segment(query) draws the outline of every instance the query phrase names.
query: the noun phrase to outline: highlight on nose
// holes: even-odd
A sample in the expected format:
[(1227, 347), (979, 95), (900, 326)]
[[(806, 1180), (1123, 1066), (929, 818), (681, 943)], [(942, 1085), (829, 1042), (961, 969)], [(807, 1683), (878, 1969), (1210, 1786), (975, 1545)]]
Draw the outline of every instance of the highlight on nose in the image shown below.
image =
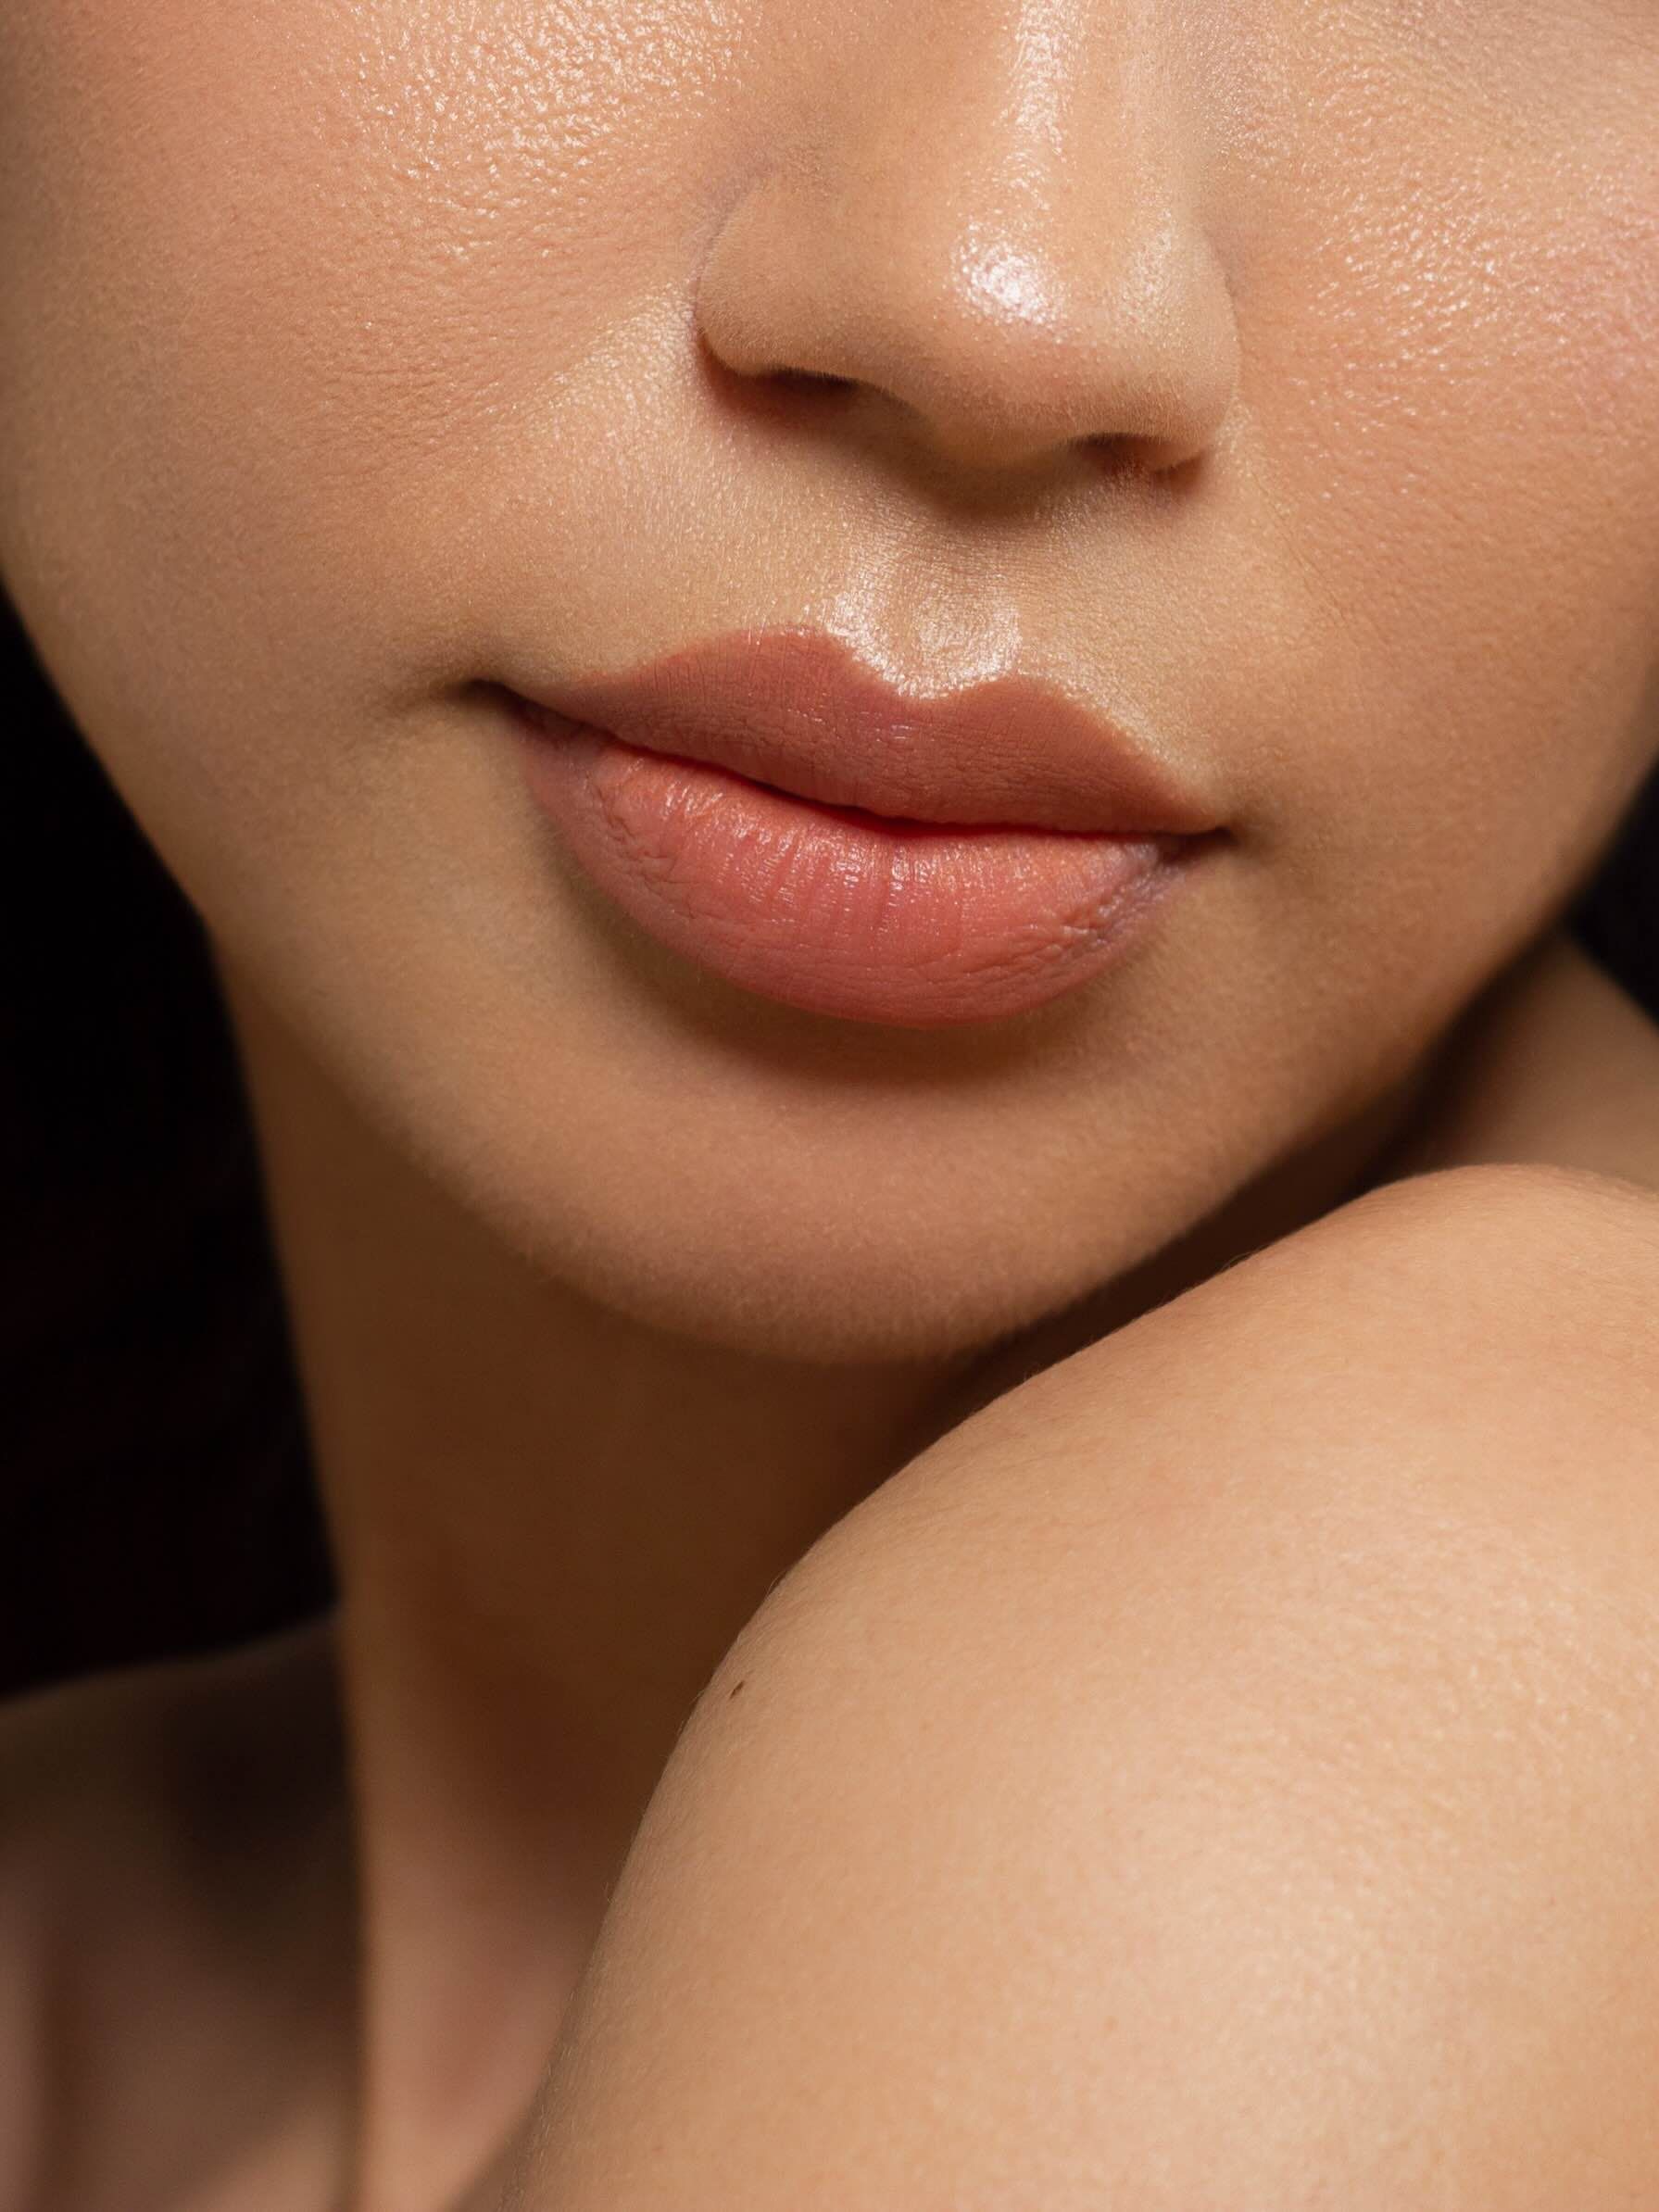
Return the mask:
[(823, 198), (774, 170), (734, 208), (713, 244), (698, 288), (698, 331), (710, 354), (734, 376), (770, 383), (775, 396), (861, 395), (867, 409), (875, 396), (901, 418), (910, 440), (963, 471), (1018, 470), (1106, 450), (1146, 470), (1169, 471), (1211, 445), (1232, 403), (1238, 366), (1232, 303), (1207, 237), (1181, 212), (1145, 191), (1114, 226), (1094, 222), (1080, 239), (1081, 210), (1068, 217), (1070, 246), (1059, 252), (1053, 209), (1015, 200), (965, 211), (947, 197), (932, 203), (901, 174), (873, 191), (870, 164), (860, 164), (861, 185)]

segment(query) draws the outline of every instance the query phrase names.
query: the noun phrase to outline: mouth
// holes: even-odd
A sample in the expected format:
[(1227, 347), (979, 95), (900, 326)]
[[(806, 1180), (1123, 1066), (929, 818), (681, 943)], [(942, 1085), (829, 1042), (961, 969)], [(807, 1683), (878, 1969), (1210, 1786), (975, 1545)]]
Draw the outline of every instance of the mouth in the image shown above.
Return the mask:
[(903, 692), (861, 664), (841, 642), (807, 629), (728, 634), (618, 673), (515, 685), (524, 715), (552, 736), (577, 725), (600, 728), (632, 747), (720, 767), (794, 797), (899, 820), (968, 826), (992, 824), (1118, 835), (1204, 835), (1220, 826), (1216, 812), (1149, 743), (1050, 685), (1012, 674), (940, 695)]
[(740, 633), (624, 672), (507, 691), (530, 789), (584, 875), (659, 947), (745, 990), (810, 1013), (923, 1029), (1001, 1020), (1070, 993), (1128, 953), (1168, 893), (1225, 834), (1212, 811), (1147, 748), (1049, 688), (1012, 677), (938, 698), (903, 695), (856, 664), (844, 647), (813, 633)]

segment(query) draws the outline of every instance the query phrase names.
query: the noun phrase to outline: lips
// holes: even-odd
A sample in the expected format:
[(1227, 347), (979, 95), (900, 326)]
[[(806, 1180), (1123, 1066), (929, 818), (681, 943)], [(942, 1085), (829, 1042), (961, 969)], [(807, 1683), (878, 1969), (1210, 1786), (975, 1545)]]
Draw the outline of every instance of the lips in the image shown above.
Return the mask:
[(837, 641), (804, 629), (735, 634), (661, 657), (634, 671), (516, 688), (529, 716), (554, 735), (579, 724), (604, 730), (633, 748), (714, 765), (800, 798), (897, 819), (937, 823), (1018, 825), (1093, 834), (1200, 836), (1217, 827), (1217, 816), (1149, 747), (1049, 685), (1012, 674), (938, 696), (902, 693), (866, 669)]
[(946, 695), (920, 696), (892, 688), (822, 635), (794, 631), (730, 635), (625, 672), (512, 686), (528, 786), (585, 877), (663, 949), (742, 989), (807, 1012), (869, 1023), (923, 1028), (986, 1022), (1030, 1011), (1083, 985), (1125, 953), (1165, 896), (1221, 834), (1213, 813), (1147, 748), (1046, 685), (1010, 676)]

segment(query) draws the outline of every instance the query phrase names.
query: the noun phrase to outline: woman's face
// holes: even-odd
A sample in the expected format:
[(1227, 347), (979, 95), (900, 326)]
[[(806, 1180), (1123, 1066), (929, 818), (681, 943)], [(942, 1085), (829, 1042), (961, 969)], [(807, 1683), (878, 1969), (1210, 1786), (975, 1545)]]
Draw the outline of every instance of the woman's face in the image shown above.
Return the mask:
[[(207, 10), (185, 0), (7, 0), (0, 42), (0, 571), (67, 701), (217, 941), (374, 1125), (537, 1263), (628, 1313), (730, 1345), (850, 1357), (949, 1352), (1020, 1326), (1125, 1268), (1282, 1156), (1380, 1096), (1583, 877), (1659, 750), (1659, 16), (1651, 0), (287, 0)], [(851, 1020), (760, 998), (646, 936), (587, 879), (527, 789), (522, 740), (491, 684), (621, 669), (713, 635), (815, 627), (899, 687), (933, 693), (1018, 672), (1135, 725), (1226, 831), (1110, 969), (1035, 1012), (934, 1028)]]

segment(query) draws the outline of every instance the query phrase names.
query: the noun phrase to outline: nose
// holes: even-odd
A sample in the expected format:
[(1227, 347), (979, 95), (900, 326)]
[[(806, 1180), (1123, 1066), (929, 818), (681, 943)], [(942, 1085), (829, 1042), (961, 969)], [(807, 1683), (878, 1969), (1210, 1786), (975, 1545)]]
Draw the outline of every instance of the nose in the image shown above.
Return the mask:
[[(1158, 11), (1098, 9), (1064, 0), (1024, 0), (1011, 23), (1004, 1), (953, 0), (948, 28), (926, 4), (901, 11), (912, 31), (887, 30), (873, 68), (868, 50), (844, 57), (817, 116), (774, 156), (725, 217), (701, 270), (697, 308), (702, 342), (729, 373), (765, 385), (773, 401), (807, 410), (814, 392), (839, 389), (867, 426), (874, 414), (953, 471), (1007, 471), (1100, 459), (1166, 471), (1204, 452), (1230, 410), (1238, 377), (1237, 329), (1227, 283), (1195, 207), (1200, 158), (1167, 57), (1124, 50), (1125, 22)], [(1103, 14), (1117, 18), (1117, 45), (1101, 37)]]

